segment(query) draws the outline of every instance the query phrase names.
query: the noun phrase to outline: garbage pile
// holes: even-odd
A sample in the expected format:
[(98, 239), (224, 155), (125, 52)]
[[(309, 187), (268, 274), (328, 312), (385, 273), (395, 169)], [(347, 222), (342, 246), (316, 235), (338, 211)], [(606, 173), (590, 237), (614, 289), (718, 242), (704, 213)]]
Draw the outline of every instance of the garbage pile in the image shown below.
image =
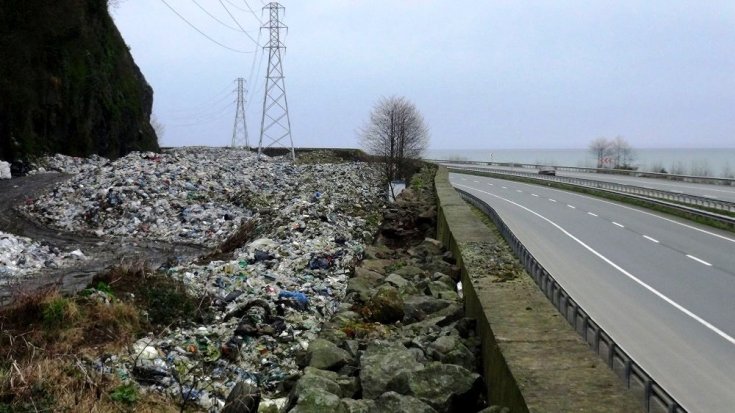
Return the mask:
[(11, 166), (8, 162), (2, 161), (0, 161), (0, 180), (5, 180), (10, 179), (12, 178), (11, 171)]
[(254, 235), (233, 252), (230, 259), (193, 263), (179, 263), (165, 269), (169, 276), (182, 281), (192, 293), (211, 297), (214, 318), (206, 323), (187, 320), (179, 326), (139, 339), (126, 354), (108, 355), (96, 360), (96, 371), (116, 375), (124, 381), (133, 380), (176, 401), (214, 411), (224, 408), (226, 397), (238, 383), (255, 383), (264, 394), (277, 394), (288, 379), (300, 373), (297, 359), (317, 336), (323, 322), (336, 312), (344, 296), (351, 270), (363, 256), (365, 243), (372, 240), (378, 229), (385, 198), (375, 170), (363, 163), (297, 165), (267, 159), (259, 161), (247, 151), (206, 148), (183, 148), (161, 154), (136, 152), (116, 161), (85, 169), (51, 192), (33, 201), (24, 211), (47, 224), (65, 230), (97, 233), (100, 237), (121, 236), (217, 246), (245, 223), (255, 223)]
[(0, 231), (0, 285), (4, 285), (36, 271), (47, 268), (61, 268), (88, 259), (80, 250), (64, 252), (53, 246), (43, 243), (35, 242), (28, 238), (15, 236)]
[(31, 175), (50, 172), (55, 172), (67, 174), (76, 174), (96, 169), (109, 163), (109, 159), (96, 155), (92, 155), (88, 158), (74, 157), (60, 154), (56, 154), (41, 158), (33, 163), (32, 168), (27, 174)]
[[(64, 184), (25, 207), (25, 212), (47, 225), (62, 230), (95, 234), (99, 236), (134, 237), (215, 247), (245, 221), (271, 214), (283, 206), (289, 214), (273, 214), (278, 224), (285, 225), (280, 231), (311, 231), (305, 222), (313, 218), (325, 222), (336, 219), (335, 211), (324, 210), (317, 216), (306, 214), (313, 199), (326, 195), (326, 205), (347, 201), (342, 212), (349, 214), (354, 207), (352, 196), (375, 196), (375, 189), (369, 189), (368, 169), (365, 165), (350, 164), (339, 166), (308, 165), (296, 166), (287, 163), (258, 161), (255, 155), (247, 151), (209, 148), (183, 148), (161, 154), (136, 152), (112, 162), (93, 162), (79, 169), (79, 173)], [(293, 198), (302, 193), (309, 194), (302, 199)], [(329, 201), (330, 196), (344, 197)], [(59, 168), (69, 171), (74, 165), (70, 167)], [(356, 173), (352, 180), (346, 178)]]

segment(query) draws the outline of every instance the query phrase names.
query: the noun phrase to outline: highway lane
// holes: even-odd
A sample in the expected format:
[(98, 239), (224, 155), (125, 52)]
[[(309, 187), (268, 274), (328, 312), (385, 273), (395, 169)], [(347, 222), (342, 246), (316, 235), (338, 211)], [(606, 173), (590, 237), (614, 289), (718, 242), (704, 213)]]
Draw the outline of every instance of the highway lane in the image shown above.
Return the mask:
[[(735, 202), (735, 187), (722, 185), (700, 184), (685, 182), (672, 181), (661, 179), (593, 173), (562, 171), (557, 171), (557, 176), (573, 178), (585, 179), (629, 185), (678, 193), (700, 196), (722, 201)], [(499, 169), (511, 171), (512, 170), (533, 173), (537, 173), (538, 169), (524, 168), (516, 168), (495, 166), (479, 165), (470, 165), (473, 167)], [(448, 166), (459, 167), (467, 167), (467, 164), (444, 164)]]
[(611, 336), (629, 355), (690, 412), (731, 412), (735, 403), (735, 301), (735, 239), (731, 234), (710, 229), (629, 206), (545, 187), (470, 175), (450, 174), (451, 182), (488, 202), (499, 214), (529, 250), (566, 290)]

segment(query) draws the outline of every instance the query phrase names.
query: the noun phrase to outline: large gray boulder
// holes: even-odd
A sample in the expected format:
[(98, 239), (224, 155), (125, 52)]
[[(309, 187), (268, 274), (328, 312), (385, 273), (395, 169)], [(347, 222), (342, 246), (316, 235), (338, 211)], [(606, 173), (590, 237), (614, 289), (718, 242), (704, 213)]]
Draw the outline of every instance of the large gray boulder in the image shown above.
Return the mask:
[(396, 344), (388, 345), (384, 343), (377, 343), (369, 346), (365, 351), (360, 359), (360, 371), (359, 375), (363, 392), (363, 397), (367, 399), (374, 399), (378, 397), (386, 391), (389, 383), (401, 372), (411, 372), (421, 369), (422, 365), (416, 360), (415, 355), (404, 346), (400, 344)]
[(346, 292), (355, 294), (360, 301), (367, 302), (373, 294), (375, 288), (383, 282), (384, 276), (374, 271), (373, 271), (358, 267), (355, 271), (355, 276), (348, 280)]
[(415, 397), (403, 395), (393, 392), (386, 392), (377, 399), (374, 407), (369, 413), (401, 412), (402, 413), (436, 413), (435, 409)]
[(461, 366), (470, 371), (474, 371), (476, 367), (474, 354), (464, 345), (459, 337), (451, 335), (447, 336), (442, 336), (436, 339), (428, 348), (428, 356), (434, 360), (449, 364), (453, 364)]
[(307, 352), (308, 365), (317, 369), (328, 370), (337, 370), (346, 364), (351, 362), (352, 358), (348, 352), (340, 348), (332, 342), (322, 339), (316, 339), (310, 343)]
[(397, 321), (401, 321), (404, 316), (404, 303), (402, 298), (397, 289), (389, 285), (383, 285), (374, 293), (366, 307), (368, 316), (371, 321), (379, 322), (385, 324), (391, 324)]
[(346, 398), (341, 400), (341, 403), (336, 413), (369, 413), (375, 409), (376, 405), (375, 401), (366, 399), (360, 399), (358, 400)]
[(460, 366), (434, 362), (429, 364), (420, 370), (411, 372), (403, 371), (393, 377), (388, 386), (388, 390), (396, 392), (400, 394), (413, 396), (432, 406), (437, 412), (455, 412), (476, 411), (478, 404), (478, 400), (482, 390), (481, 376)]
[(304, 375), (300, 381), (308, 377), (317, 377), (322, 378), (338, 385), (338, 391), (331, 391), (334, 389), (330, 384), (330, 389), (325, 389), (344, 398), (352, 398), (359, 392), (359, 382), (357, 377), (345, 376), (332, 371), (322, 370), (311, 367), (306, 367)]
[(295, 407), (289, 412), (294, 413), (317, 413), (332, 412), (339, 408), (340, 404), (340, 398), (336, 395), (319, 388), (309, 388), (303, 390), (299, 395)]

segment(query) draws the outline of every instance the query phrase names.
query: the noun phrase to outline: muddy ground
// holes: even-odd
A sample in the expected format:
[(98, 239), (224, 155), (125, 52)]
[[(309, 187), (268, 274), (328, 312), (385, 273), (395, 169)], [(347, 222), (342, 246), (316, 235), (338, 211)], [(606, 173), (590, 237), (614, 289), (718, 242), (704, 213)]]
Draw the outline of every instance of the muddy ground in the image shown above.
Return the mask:
[(170, 243), (121, 238), (102, 238), (54, 230), (41, 225), (18, 211), (15, 207), (33, 199), (40, 194), (69, 179), (70, 175), (47, 173), (0, 181), (0, 231), (30, 238), (38, 242), (45, 242), (65, 251), (81, 250), (89, 259), (75, 266), (58, 269), (47, 269), (0, 287), (0, 307), (8, 305), (16, 298), (44, 288), (57, 288), (63, 293), (76, 293), (87, 286), (94, 275), (112, 267), (134, 262), (146, 262), (150, 268), (156, 268), (168, 262), (191, 259), (211, 252), (208, 248), (195, 245)]

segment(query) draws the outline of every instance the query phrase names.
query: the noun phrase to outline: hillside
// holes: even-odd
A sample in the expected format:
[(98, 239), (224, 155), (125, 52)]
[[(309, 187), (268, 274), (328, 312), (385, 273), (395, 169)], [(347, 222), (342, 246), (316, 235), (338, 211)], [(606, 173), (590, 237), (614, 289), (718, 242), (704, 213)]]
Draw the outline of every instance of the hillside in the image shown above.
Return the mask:
[(96, 153), (114, 159), (133, 150), (158, 150), (157, 137), (149, 122), (154, 93), (135, 63), (124, 41), (109, 14), (106, 0), (60, 0), (51, 2), (39, 0), (0, 0), (0, 159), (15, 160), (49, 152), (80, 156)]

